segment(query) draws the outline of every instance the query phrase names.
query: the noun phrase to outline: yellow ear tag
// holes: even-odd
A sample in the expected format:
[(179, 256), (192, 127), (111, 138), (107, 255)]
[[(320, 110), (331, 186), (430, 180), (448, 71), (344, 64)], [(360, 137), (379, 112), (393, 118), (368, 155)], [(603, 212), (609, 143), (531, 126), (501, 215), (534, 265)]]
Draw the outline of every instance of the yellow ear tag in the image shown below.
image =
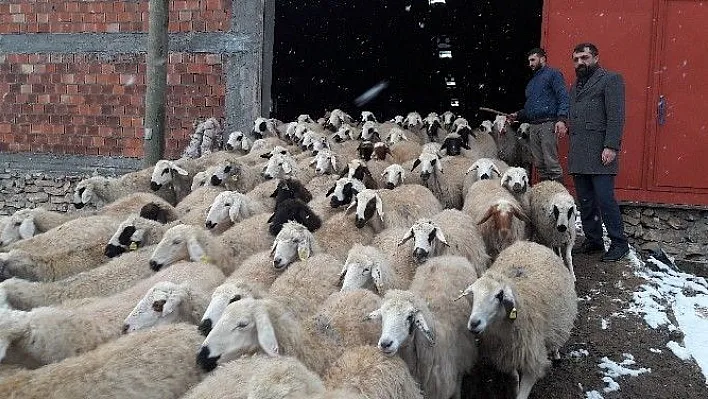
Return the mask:
[(138, 249), (138, 244), (135, 242), (131, 242), (130, 246), (129, 244), (129, 249), (130, 251), (134, 251)]
[(310, 251), (308, 246), (298, 246), (298, 256), (301, 261), (304, 261), (308, 259), (310, 255)]
[(508, 318), (511, 320), (515, 320), (517, 317), (517, 310), (516, 308), (512, 308), (512, 309), (509, 313)]
[(202, 255), (202, 257), (200, 259), (201, 262), (206, 263), (211, 263), (211, 258), (206, 255)]

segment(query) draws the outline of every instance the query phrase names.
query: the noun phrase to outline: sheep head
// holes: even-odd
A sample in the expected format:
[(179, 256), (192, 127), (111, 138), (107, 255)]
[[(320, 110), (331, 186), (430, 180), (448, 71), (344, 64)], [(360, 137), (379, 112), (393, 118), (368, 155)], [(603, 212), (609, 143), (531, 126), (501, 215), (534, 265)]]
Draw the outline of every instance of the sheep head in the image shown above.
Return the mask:
[(181, 315), (179, 311), (180, 306), (187, 298), (189, 293), (186, 285), (176, 284), (169, 281), (163, 281), (155, 284), (138, 303), (129, 315), (124, 319), (123, 330), (124, 334), (160, 325), (170, 324), (175, 322), (186, 315)]
[(401, 346), (414, 339), (416, 334), (420, 333), (425, 340), (431, 345), (435, 345), (435, 331), (431, 323), (433, 319), (424, 303), (409, 291), (389, 290), (384, 296), (381, 307), (370, 314), (367, 319), (381, 319), (382, 332), (378, 342), (378, 348), (387, 356), (394, 356)]
[(399, 126), (402, 127), (404, 127), (403, 126), (405, 119), (402, 115), (397, 115), (388, 122), (390, 122), (394, 123)]
[(375, 190), (365, 189), (357, 194), (347, 209), (347, 213), (356, 206), (356, 220), (355, 224), (357, 228), (363, 228), (366, 224), (366, 222), (374, 216), (377, 212), (382, 222), (384, 214), (382, 200), (379, 194)]
[(382, 173), (382, 177), (386, 178), (385, 189), (392, 189), (403, 184), (405, 177), (405, 170), (401, 165), (397, 164), (392, 164), (385, 168)]
[(405, 129), (416, 128), (422, 126), (423, 122), (423, 120), (421, 116), (418, 112), (412, 112), (408, 113), (405, 119), (404, 119), (402, 127)]
[(121, 223), (116, 231), (110, 239), (104, 250), (104, 254), (110, 258), (116, 257), (127, 251), (137, 249), (142, 243), (147, 230), (154, 227), (148, 220), (135, 215), (129, 217)]
[(438, 244), (449, 245), (442, 230), (438, 224), (429, 219), (422, 219), (417, 221), (401, 239), (398, 246), (402, 245), (412, 238), (414, 241), (412, 257), (418, 263), (422, 263), (426, 261), (431, 254), (437, 253)]
[(508, 121), (506, 116), (502, 115), (497, 115), (494, 120), (492, 124), (492, 131), (496, 131), (498, 134), (503, 135), (506, 133), (508, 125)]
[(30, 327), (30, 318), (28, 312), (6, 309), (0, 309), (0, 363), (4, 360), (13, 343), (26, 337), (29, 337), (31, 332)]
[(368, 253), (373, 247), (365, 247), (357, 243), (350, 250), (344, 266), (340, 274), (340, 281), (342, 285), (341, 292), (352, 291), (358, 289), (369, 289), (379, 294), (383, 294), (386, 287), (383, 286), (384, 281), (382, 274), (389, 270), (391, 267), (383, 267), (381, 263), (385, 262), (381, 253), (381, 258), (372, 258)]
[(506, 200), (501, 199), (489, 207), (477, 224), (482, 225), (491, 220), (494, 226), (495, 226), (494, 231), (498, 234), (505, 246), (511, 245), (513, 221), (514, 216), (525, 223), (530, 223), (530, 220), (526, 214), (515, 204), (513, 204)]
[(243, 202), (248, 200), (245, 195), (235, 191), (225, 191), (218, 194), (215, 198), (210, 207), (206, 218), (205, 225), (206, 229), (212, 229), (221, 223), (235, 223), (240, 221), (244, 218), (241, 212), (243, 203)]
[(297, 122), (300, 123), (314, 123), (314, 121), (310, 116), (309, 114), (300, 114), (297, 119)]
[(374, 114), (372, 112), (368, 111), (362, 111), (361, 114), (361, 119), (362, 123), (370, 122), (377, 123), (378, 123), (376, 118)]
[(242, 279), (236, 279), (230, 278), (229, 281), (216, 288), (212, 294), (210, 302), (201, 320), (199, 327), (199, 331), (205, 336), (207, 336), (215, 324), (221, 317), (227, 306), (231, 303), (246, 298), (262, 298), (262, 289), (253, 282)]
[(342, 205), (351, 203), (352, 199), (360, 192), (366, 188), (360, 179), (345, 177), (342, 178), (338, 179), (334, 186), (326, 193), (327, 197), (331, 196), (330, 205), (333, 208), (337, 208)]
[(80, 209), (91, 203), (98, 202), (97, 199), (96, 190), (101, 188), (107, 186), (109, 180), (107, 178), (99, 176), (95, 176), (83, 180), (78, 183), (73, 194), (73, 204), (76, 209)]
[(485, 133), (490, 134), (492, 133), (493, 127), (494, 125), (492, 121), (488, 120), (485, 120), (481, 122), (480, 126), (480, 130)]
[(422, 152), (419, 156), (414, 162), (411, 171), (414, 171), (420, 165), (420, 176), (423, 181), (427, 181), (430, 177), (438, 172), (443, 174), (443, 169), (440, 158), (438, 155), (426, 152)]
[(157, 271), (178, 261), (183, 260), (190, 260), (196, 262), (203, 262), (207, 258), (204, 243), (205, 238), (203, 232), (194, 226), (186, 225), (176, 225), (166, 231), (161, 241), (157, 244), (150, 258), (149, 263), (151, 269)]
[(483, 180), (494, 179), (496, 174), (496, 177), (501, 177), (501, 173), (497, 167), (494, 163), (492, 159), (488, 158), (481, 158), (476, 160), (465, 173), (467, 174), (474, 173), (474, 181)]
[(407, 141), (409, 140), (404, 131), (399, 128), (392, 128), (389, 132), (388, 136), (387, 136), (386, 140), (389, 144), (393, 145), (399, 142), (403, 141)]
[(13, 214), (6, 223), (0, 235), (0, 247), (9, 245), (20, 240), (31, 238), (35, 235), (36, 229), (34, 219), (36, 211), (33, 209), (22, 209)]
[(299, 199), (306, 203), (312, 199), (312, 195), (310, 192), (298, 179), (286, 178), (279, 181), (274, 192), (269, 197), (275, 199), (276, 207), (282, 202), (288, 199)]
[(385, 160), (386, 156), (389, 155), (393, 156), (389, 147), (386, 143), (382, 142), (375, 142), (374, 147), (372, 159), (383, 160)]
[(322, 150), (317, 153), (317, 155), (311, 160), (310, 165), (314, 165), (316, 174), (321, 175), (326, 174), (339, 173), (339, 162), (336, 155), (329, 150)]
[(495, 279), (489, 278), (483, 275), (462, 292), (462, 296), (466, 296), (472, 307), (471, 313), (467, 325), (468, 330), (475, 334), (482, 334), (489, 328), (498, 323), (512, 322), (516, 319), (518, 304), (513, 290), (509, 284)]
[(555, 222), (556, 232), (565, 233), (575, 228), (576, 210), (574, 199), (568, 192), (561, 192), (553, 195), (548, 204), (549, 214)]
[(266, 300), (260, 299), (245, 298), (227, 305), (223, 314), (204, 341), (196, 358), (197, 363), (204, 371), (210, 371), (216, 368), (218, 360), (264, 351), (268, 356), (277, 356), (279, 352), (279, 347)]
[(174, 176), (176, 174), (187, 176), (189, 175), (188, 171), (180, 167), (175, 161), (167, 160), (158, 160), (154, 167), (150, 183), (150, 187), (152, 191), (157, 191), (161, 188), (173, 182)]
[(359, 145), (357, 149), (359, 156), (360, 159), (367, 161), (371, 159), (374, 150), (374, 146), (373, 142), (369, 141), (362, 141)]
[(501, 185), (506, 189), (513, 194), (521, 194), (526, 193), (530, 185), (527, 171), (523, 168), (519, 167), (511, 167), (505, 171), (501, 177)]
[(380, 140), (380, 138), (376, 123), (371, 121), (366, 121), (362, 127), (361, 136), (361, 140), (368, 141), (376, 142)]
[(445, 150), (448, 156), (456, 156), (461, 154), (461, 148), (470, 149), (469, 145), (462, 138), (459, 134), (455, 133), (451, 133), (446, 136), (440, 148)]
[(304, 260), (310, 257), (314, 251), (315, 245), (315, 239), (312, 233), (304, 226), (296, 222), (289, 221), (282, 225), (282, 228), (276, 237), (271, 248), (271, 255), (273, 258), (273, 266), (277, 269), (283, 269), (298, 259)]
[(260, 117), (254, 121), (254, 126), (252, 131), (252, 135), (257, 139), (261, 139), (269, 133), (274, 131), (274, 127), (272, 122), (266, 118)]
[(454, 113), (450, 111), (446, 111), (445, 113), (444, 111), (442, 118), (444, 127), (449, 131), (450, 131), (454, 122), (456, 118)]

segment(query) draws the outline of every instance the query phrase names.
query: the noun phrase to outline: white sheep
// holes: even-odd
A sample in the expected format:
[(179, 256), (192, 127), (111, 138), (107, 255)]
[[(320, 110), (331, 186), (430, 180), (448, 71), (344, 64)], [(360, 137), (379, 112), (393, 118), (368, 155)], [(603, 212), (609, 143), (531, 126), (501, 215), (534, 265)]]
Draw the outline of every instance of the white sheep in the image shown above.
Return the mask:
[(496, 181), (488, 180), (480, 180), (471, 186), (465, 200), (465, 204), (462, 211), (470, 216), (475, 222), (477, 229), (484, 240), (487, 252), (493, 259), (504, 249), (516, 241), (529, 239), (527, 232), (531, 222), (529, 216), (525, 213), (516, 199)]
[(544, 181), (531, 187), (529, 194), (531, 213), (531, 219), (535, 236), (538, 242), (551, 248), (559, 256), (563, 259), (574, 280), (575, 276), (573, 269), (572, 250), (575, 243), (576, 237), (575, 223), (576, 219), (576, 207), (574, 198), (562, 184), (554, 181)]
[(214, 287), (218, 286), (224, 279), (223, 273), (212, 264), (185, 262), (173, 266), (142, 281), (130, 288), (112, 296), (83, 301), (78, 306), (46, 307), (35, 308), (29, 312), (15, 311), (6, 316), (0, 317), (0, 348), (7, 348), (7, 358), (14, 359), (13, 353), (22, 353), (26, 355), (23, 361), (32, 361), (42, 365), (57, 362), (71, 356), (75, 356), (93, 349), (97, 346), (120, 336), (124, 318), (150, 287), (161, 281), (170, 281), (177, 284), (199, 280)]
[(108, 242), (105, 248), (104, 253), (107, 257), (112, 258), (119, 256), (125, 252), (132, 251), (145, 246), (156, 244), (162, 239), (163, 233), (178, 222), (163, 224), (135, 215), (131, 215), (122, 222)]
[(384, 185), (383, 186), (387, 189), (393, 189), (404, 184), (405, 183), (406, 173), (405, 169), (399, 164), (392, 164), (385, 168), (381, 175), (384, 181)]
[(207, 214), (205, 224), (206, 228), (213, 230), (217, 228), (221, 229), (221, 233), (226, 228), (257, 214), (263, 213), (268, 211), (265, 205), (252, 199), (248, 196), (234, 191), (225, 191), (218, 194), (211, 205)]
[(46, 233), (15, 243), (10, 251), (5, 253), (0, 253), (0, 275), (2, 279), (13, 277), (18, 277), (38, 281), (54, 281), (89, 269), (98, 265), (103, 258), (105, 245), (117, 229), (123, 218), (116, 216), (105, 216), (99, 215), (79, 218), (69, 221)]
[(314, 166), (315, 173), (318, 175), (329, 174), (339, 174), (342, 166), (342, 161), (338, 155), (329, 150), (321, 150), (312, 159), (309, 164)]
[(467, 195), (470, 186), (480, 180), (490, 180), (499, 181), (501, 177), (509, 167), (505, 162), (497, 159), (487, 158), (481, 158), (473, 162), (466, 172), (465, 171), (466, 176), (463, 183), (463, 194)]
[(235, 169), (231, 162), (227, 161), (211, 166), (205, 170), (195, 174), (190, 187), (190, 191), (193, 191), (202, 186), (223, 186), (228, 189), (235, 184), (236, 180), (234, 178)]
[(462, 379), (464, 374), (469, 372), (477, 361), (477, 350), (474, 338), (465, 330), (464, 323), (468, 317), (471, 307), (468, 303), (452, 301), (456, 292), (460, 292), (466, 285), (476, 280), (477, 276), (473, 265), (464, 258), (456, 256), (443, 256), (431, 259), (419, 268), (408, 291), (390, 290), (385, 294), (381, 307), (370, 314), (369, 319), (380, 319), (382, 324), (378, 347), (386, 356), (394, 356), (397, 352), (406, 363), (428, 398), (461, 398)]
[[(198, 324), (210, 301), (210, 296), (216, 285), (213, 280), (200, 278), (199, 277), (180, 283), (169, 281), (161, 281), (152, 286), (123, 321), (123, 333), (130, 333), (159, 325), (170, 324), (178, 322), (185, 322), (193, 324)], [(223, 274), (221, 279), (217, 284), (223, 280)]]
[(34, 370), (20, 371), (0, 382), (0, 397), (9, 398), (37, 399), (62, 398), (110, 398), (119, 396), (126, 399), (138, 399), (153, 398), (176, 399), (201, 380), (202, 374), (194, 363), (194, 352), (200, 345), (201, 337), (193, 326), (182, 324), (177, 324), (139, 332), (122, 337), (85, 354), (67, 359), (61, 362)]
[(191, 191), (191, 184), (193, 177), (197, 171), (195, 168), (189, 168), (192, 163), (183, 162), (189, 170), (182, 167), (179, 161), (165, 160), (158, 160), (153, 169), (150, 182), (150, 186), (151, 190), (157, 192), (161, 190), (171, 192), (174, 197), (175, 204), (180, 201)]
[[(72, 200), (75, 208), (80, 209), (87, 205), (92, 204), (100, 207), (108, 203), (114, 202), (122, 197), (138, 192), (151, 192), (151, 177), (153, 173), (153, 168), (146, 168), (138, 171), (128, 173), (118, 178), (111, 178), (100, 176), (94, 176), (80, 181), (75, 187)], [(177, 201), (173, 192), (166, 190), (160, 190), (153, 193), (174, 205)]]
[(8, 245), (21, 240), (26, 239), (50, 230), (68, 221), (83, 215), (78, 212), (58, 212), (50, 211), (42, 207), (30, 209), (22, 209), (9, 216), (0, 231), (0, 247)]
[(502, 174), (500, 184), (512, 194), (521, 205), (523, 210), (530, 215), (530, 207), (529, 188), (531, 186), (527, 170), (520, 167), (511, 167)]
[(550, 364), (549, 354), (556, 354), (569, 338), (577, 313), (577, 300), (573, 277), (563, 265), (561, 260), (549, 249), (533, 242), (519, 241), (502, 251), (490, 269), (461, 294), (470, 298), (472, 308), (467, 325), (468, 329), (479, 337), (480, 356), (499, 370), (514, 375), (516, 399), (526, 399), (536, 381), (544, 376)]
[(209, 374), (202, 382), (191, 389), (182, 399), (263, 399), (310, 398), (314, 395), (325, 392), (324, 384), (318, 375), (312, 372), (294, 357), (286, 356), (277, 356), (273, 357), (261, 354), (244, 357), (226, 363)]
[(340, 358), (327, 369), (324, 378), (328, 390), (341, 388), (360, 393), (366, 398), (389, 399), (423, 399), (423, 395), (418, 384), (412, 375), (404, 361), (398, 357), (386, 356), (374, 346), (360, 346), (346, 349)]
[(223, 187), (203, 186), (196, 189), (176, 205), (175, 209), (182, 223), (197, 226), (205, 226), (205, 221), (210, 207), (219, 194), (227, 190)]
[(388, 255), (375, 246), (365, 246), (355, 243), (350, 250), (339, 278), (342, 282), (341, 292), (345, 292), (361, 288), (371, 290), (381, 295), (391, 289), (407, 289), (416, 270), (408, 267), (393, 267), (401, 265), (398, 263), (392, 264)]
[(409, 240), (414, 239), (411, 253), (414, 260), (420, 264), (432, 257), (443, 255), (456, 255), (465, 257), (475, 266), (478, 276), (486, 270), (490, 262), (490, 258), (486, 251), (483, 239), (477, 230), (471, 227), (476, 223), (471, 217), (460, 211), (452, 209), (446, 209), (431, 218), (421, 219), (416, 222), (400, 240), (399, 245), (403, 245)]
[[(54, 305), (69, 300), (110, 295), (128, 288), (154, 273), (147, 268), (135, 266), (147, 263), (154, 247), (146, 247), (129, 252), (118, 258), (113, 259), (94, 268), (63, 279), (51, 282), (35, 282), (17, 278), (11, 278), (0, 283), (0, 298), (5, 298), (6, 305), (19, 310), (29, 310), (36, 307)], [(4, 307), (2, 301), (0, 299), (0, 307)]]
[(419, 185), (404, 185), (391, 190), (377, 190), (365, 189), (358, 193), (354, 198), (348, 209), (356, 209), (356, 218), (355, 224), (358, 229), (368, 224), (378, 233), (387, 228), (400, 227), (408, 227), (420, 218), (430, 217), (442, 211), (442, 205), (429, 189)]
[(452, 208), (461, 209), (463, 202), (463, 185), (465, 176), (464, 172), (470, 165), (471, 161), (464, 157), (447, 157), (440, 159), (437, 155), (424, 152), (412, 163), (411, 171), (415, 170), (420, 165), (420, 171), (419, 176), (422, 181), (424, 186), (428, 187), (443, 205), (446, 208)]
[(158, 270), (180, 260), (204, 261), (211, 262), (217, 265), (227, 274), (231, 274), (245, 258), (257, 252), (268, 249), (270, 241), (267, 222), (268, 214), (264, 213), (253, 216), (230, 228), (218, 236), (214, 236), (204, 229), (189, 225), (176, 225), (166, 231), (162, 239), (153, 252), (149, 264), (151, 269)]
[(314, 236), (306, 227), (296, 222), (290, 221), (283, 224), (282, 228), (273, 241), (271, 248), (271, 254), (273, 258), (273, 264), (276, 269), (283, 269), (298, 259), (303, 260), (307, 259), (313, 254), (320, 251), (318, 244)]
[(230, 151), (235, 151), (240, 154), (247, 154), (250, 150), (253, 144), (253, 139), (246, 136), (243, 132), (239, 131), (234, 131), (229, 134), (226, 145), (226, 149)]

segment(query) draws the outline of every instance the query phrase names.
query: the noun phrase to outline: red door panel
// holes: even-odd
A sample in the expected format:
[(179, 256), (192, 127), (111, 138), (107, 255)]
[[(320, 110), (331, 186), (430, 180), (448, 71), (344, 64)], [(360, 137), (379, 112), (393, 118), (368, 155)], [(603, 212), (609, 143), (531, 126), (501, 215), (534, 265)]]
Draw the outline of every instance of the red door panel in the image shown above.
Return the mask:
[(660, 95), (665, 99), (663, 121), (658, 123), (655, 153), (654, 183), (656, 187), (669, 188), (697, 188), (708, 189), (708, 179), (706, 175), (708, 164), (708, 48), (706, 42), (708, 35), (708, 1), (670, 0), (663, 2), (663, 29), (659, 38), (661, 43), (660, 64), (658, 70)]

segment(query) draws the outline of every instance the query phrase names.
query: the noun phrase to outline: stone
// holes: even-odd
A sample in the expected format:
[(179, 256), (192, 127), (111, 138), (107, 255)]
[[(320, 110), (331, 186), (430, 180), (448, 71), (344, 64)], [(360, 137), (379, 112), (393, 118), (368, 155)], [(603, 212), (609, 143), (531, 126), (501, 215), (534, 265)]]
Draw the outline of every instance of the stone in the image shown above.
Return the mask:
[(622, 215), (624, 223), (633, 226), (638, 226), (641, 220), (641, 216), (637, 211), (637, 215), (636, 217), (632, 215), (628, 214), (624, 214)]
[(685, 219), (682, 219), (672, 215), (666, 222), (669, 226), (675, 229), (684, 229), (688, 227), (688, 224)]
[(49, 200), (49, 196), (47, 193), (43, 192), (36, 192), (38, 193), (34, 193), (27, 196), (27, 200), (34, 203), (43, 203), (48, 201)]
[(34, 182), (35, 185), (39, 187), (51, 187), (55, 186), (55, 182), (51, 180), (41, 179), (35, 179)]
[(672, 212), (671, 210), (663, 209), (656, 209), (655, 212), (656, 212), (656, 216), (661, 220), (664, 221), (668, 220), (671, 216)]
[(660, 222), (659, 218), (654, 216), (655, 217), (644, 215), (642, 215), (641, 220), (642, 225), (646, 227), (655, 229), (659, 227), (660, 226)]
[(646, 208), (642, 211), (642, 215), (649, 216), (654, 216), (655, 212), (654, 209), (650, 208)]
[(36, 186), (32, 185), (27, 185), (29, 186), (24, 187), (24, 192), (27, 193), (36, 193), (40, 191), (40, 188)]
[(43, 190), (48, 194), (54, 196), (62, 196), (66, 194), (67, 190), (62, 187), (50, 187)]

